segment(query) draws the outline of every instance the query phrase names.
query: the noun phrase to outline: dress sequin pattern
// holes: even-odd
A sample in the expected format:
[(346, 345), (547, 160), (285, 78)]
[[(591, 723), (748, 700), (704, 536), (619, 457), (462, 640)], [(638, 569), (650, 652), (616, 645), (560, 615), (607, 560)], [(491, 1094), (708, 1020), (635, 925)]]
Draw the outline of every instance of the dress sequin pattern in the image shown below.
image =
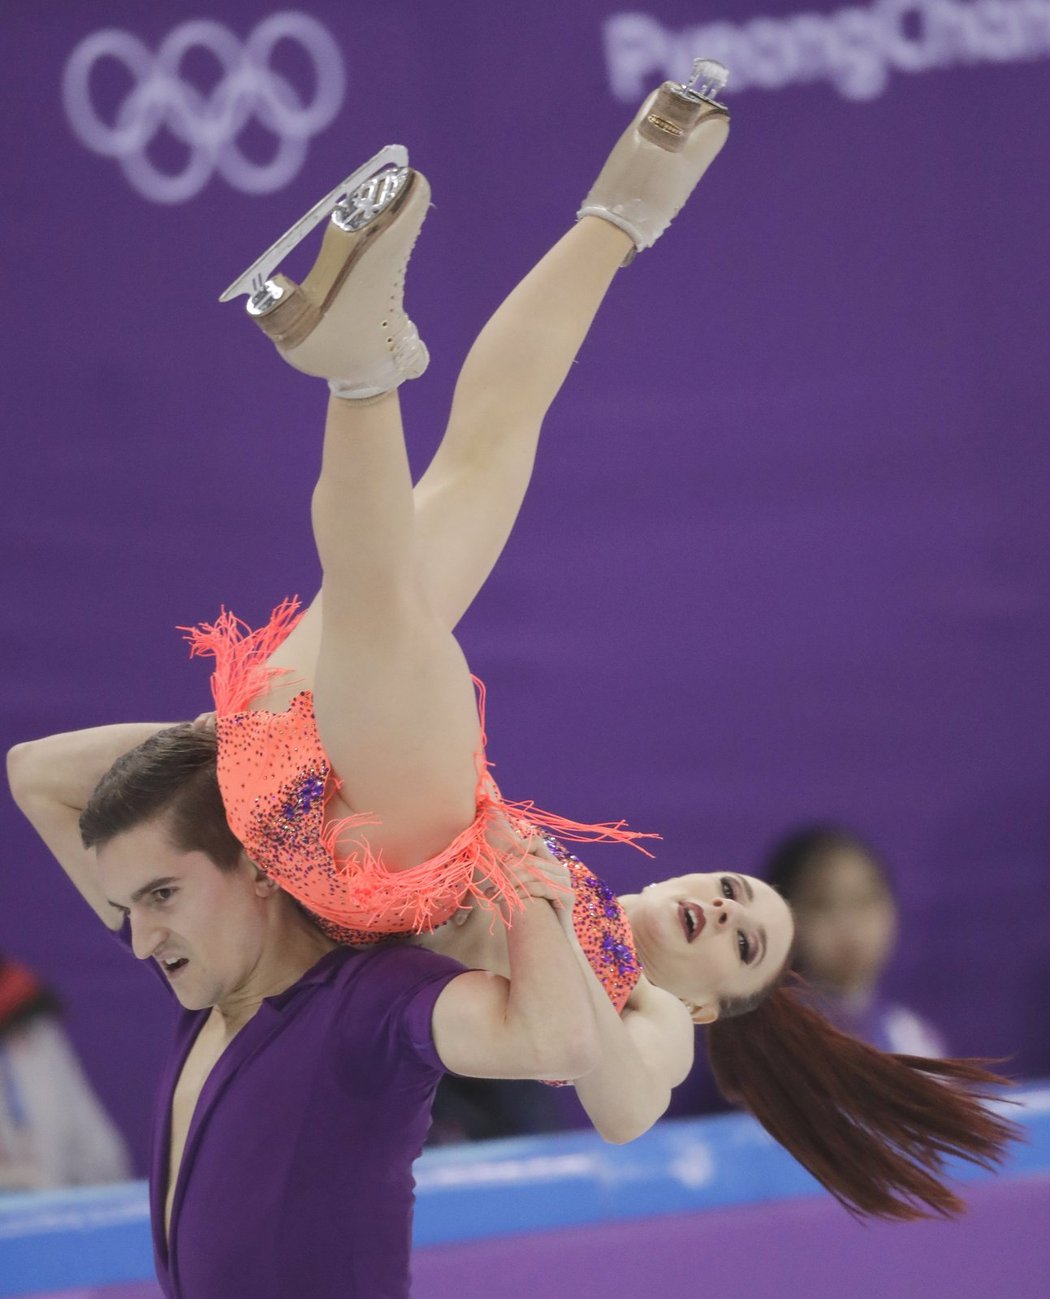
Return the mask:
[(574, 930), (584, 953), (617, 1011), (622, 1011), (641, 974), (629, 924), (623, 908), (610, 886), (594, 874), (573, 854), (553, 836), (545, 835), (544, 839), (552, 854), (564, 863), (571, 875), (576, 896), (573, 913)]

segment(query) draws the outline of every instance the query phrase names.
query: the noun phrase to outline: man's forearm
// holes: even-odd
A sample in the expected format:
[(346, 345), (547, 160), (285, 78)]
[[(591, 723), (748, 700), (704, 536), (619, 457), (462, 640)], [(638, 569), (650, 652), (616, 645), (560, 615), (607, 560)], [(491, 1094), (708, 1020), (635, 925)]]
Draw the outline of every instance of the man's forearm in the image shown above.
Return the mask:
[(598, 1046), (594, 1010), (586, 980), (576, 957), (576, 944), (567, 933), (554, 906), (546, 899), (526, 899), (523, 908), (514, 912), (508, 932), (510, 987), (506, 1011), (507, 1026), (533, 1043), (540, 1066), (539, 1074), (554, 1078), (575, 1078), (595, 1066)]
[(595, 1128), (608, 1142), (623, 1143), (632, 1140), (646, 1131), (661, 1117), (669, 1104), (672, 1086), (668, 1071), (655, 1068), (644, 1059), (623, 1018), (614, 1008), (601, 984), (581, 953), (594, 1011), (600, 1058), (595, 1068), (575, 1081), (577, 1095)]

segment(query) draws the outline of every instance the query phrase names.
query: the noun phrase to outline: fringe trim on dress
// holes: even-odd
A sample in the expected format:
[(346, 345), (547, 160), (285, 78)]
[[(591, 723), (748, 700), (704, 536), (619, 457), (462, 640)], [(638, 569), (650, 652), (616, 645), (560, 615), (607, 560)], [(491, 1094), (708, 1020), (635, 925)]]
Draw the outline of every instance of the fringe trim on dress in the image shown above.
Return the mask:
[(273, 681), (290, 673), (291, 669), (269, 668), (266, 662), (304, 616), (298, 597), (287, 597), (273, 611), (267, 624), (255, 630), (223, 607), (215, 623), (176, 628), (187, 633), (191, 657), (213, 657), (216, 664), (211, 676), (211, 688), (217, 714), (222, 715), (247, 710), (253, 701), (268, 690)]

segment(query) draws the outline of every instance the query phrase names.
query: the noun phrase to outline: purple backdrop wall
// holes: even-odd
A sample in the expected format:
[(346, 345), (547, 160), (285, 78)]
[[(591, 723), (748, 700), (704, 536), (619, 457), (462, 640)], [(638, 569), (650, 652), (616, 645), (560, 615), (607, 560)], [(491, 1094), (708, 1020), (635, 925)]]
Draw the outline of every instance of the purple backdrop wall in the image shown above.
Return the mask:
[[(850, 10), (779, 3), (660, 1), (627, 21), (614, 2), (528, 5), (308, 2), (322, 33), (296, 19), (272, 62), (304, 99), (316, 80), (332, 121), (278, 156), (286, 184), (249, 194), (250, 162), (273, 158), (274, 141), (255, 119), (214, 176), (205, 152), (178, 202), (162, 202), (133, 129), (147, 110), (125, 97), (148, 66), (99, 57), (75, 113), (76, 77), (124, 31), (154, 52), (190, 15), (177, 5), (10, 0), (6, 7), (5, 272), (9, 324), (0, 711), (4, 741), (117, 719), (190, 717), (207, 704), (204, 672), (188, 665), (172, 626), (212, 614), (222, 600), (258, 620), (278, 596), (316, 584), (306, 512), (323, 405), (318, 387), (282, 367), (219, 291), (298, 212), (381, 143), (402, 139), (433, 183), (436, 206), (413, 262), (408, 299), (435, 361), (403, 400), (417, 465), (435, 448), (458, 363), (488, 311), (566, 225), (644, 86), (686, 68), (692, 47), (724, 54), (737, 74), (733, 139), (697, 201), (664, 241), (621, 276), (549, 422), (532, 497), (492, 584), (462, 627), (465, 647), (490, 689), (491, 753), (506, 791), (588, 820), (620, 815), (665, 835), (655, 870), (753, 864), (784, 825), (812, 815), (843, 817), (871, 835), (899, 870), (906, 916), (895, 980), (961, 1051), (1013, 1055), (1028, 1072), (1050, 1072), (1050, 1042), (1040, 1008), (1048, 990), (1047, 641), (1047, 297), (1045, 123), (1050, 105), (1048, 0), (874, 2)], [(32, 961), (61, 988), (90, 1073), (143, 1154), (151, 1091), (169, 1026), (161, 992), (113, 948), (9, 805), (0, 886), (0, 945)], [(276, 9), (244, 0), (210, 0), (198, 16), (225, 23), (239, 43)], [(655, 868), (608, 849), (591, 860), (619, 888), (645, 883)], [(190, 48), (178, 74), (208, 92), (224, 77), (213, 53)], [(175, 175), (187, 153), (168, 131), (147, 155)], [(124, 162), (96, 151), (119, 112)], [(201, 125), (191, 97), (174, 123)]]

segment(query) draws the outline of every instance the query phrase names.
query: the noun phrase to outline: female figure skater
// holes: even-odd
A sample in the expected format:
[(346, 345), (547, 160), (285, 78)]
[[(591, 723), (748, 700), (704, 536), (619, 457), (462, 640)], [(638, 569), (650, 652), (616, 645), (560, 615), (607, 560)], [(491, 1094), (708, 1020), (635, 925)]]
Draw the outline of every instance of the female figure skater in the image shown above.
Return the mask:
[[(425, 369), (427, 354), (401, 304), (404, 269), (426, 212), (429, 188), (396, 152), (381, 157), (317, 207), (322, 214), (341, 193), (315, 266), (301, 286), (269, 271), (302, 234), (302, 222), (227, 292), (250, 291), (249, 311), (291, 364), (330, 382), (323, 469), (314, 497), (314, 528), (324, 573), (321, 597), (296, 627), (294, 607), (283, 605), (267, 628), (245, 635), (230, 616), (192, 634), (195, 651), (214, 654), (218, 780), (229, 825), (253, 862), (307, 908), (328, 936), (356, 943), (376, 934), (429, 933), (422, 941), (494, 972), (504, 968), (506, 936), (484, 905), (497, 896), (513, 919), (517, 869), (538, 846), (533, 830), (586, 838), (635, 838), (615, 826), (583, 827), (503, 799), (487, 774), (469, 674), (451, 631), (499, 556), (527, 485), (540, 427), (616, 271), (664, 230), (727, 138), (726, 111), (695, 86), (660, 88), (624, 134), (580, 211), (580, 220), (512, 294), (480, 336), (460, 375), (446, 438), (412, 498), (395, 388)], [(695, 875), (665, 882), (624, 900), (630, 928), (610, 892), (553, 840), (547, 845), (573, 878), (583, 948), (612, 1000), (591, 984), (602, 1050), (600, 1064), (576, 1084), (597, 1127), (613, 1139), (628, 1139), (653, 1123), (691, 1060), (694, 1021), (707, 1024), (718, 1079), (843, 1202), (858, 1212), (903, 1218), (961, 1207), (937, 1176), (941, 1155), (954, 1152), (985, 1163), (996, 1157), (1010, 1129), (983, 1105), (979, 1088), (997, 1081), (971, 1062), (886, 1058), (838, 1034), (778, 985), (788, 960), (793, 925), (783, 901), (762, 882), (735, 875)], [(82, 818), (85, 843), (102, 842), (99, 830), (138, 759), (131, 755), (104, 782)]]

